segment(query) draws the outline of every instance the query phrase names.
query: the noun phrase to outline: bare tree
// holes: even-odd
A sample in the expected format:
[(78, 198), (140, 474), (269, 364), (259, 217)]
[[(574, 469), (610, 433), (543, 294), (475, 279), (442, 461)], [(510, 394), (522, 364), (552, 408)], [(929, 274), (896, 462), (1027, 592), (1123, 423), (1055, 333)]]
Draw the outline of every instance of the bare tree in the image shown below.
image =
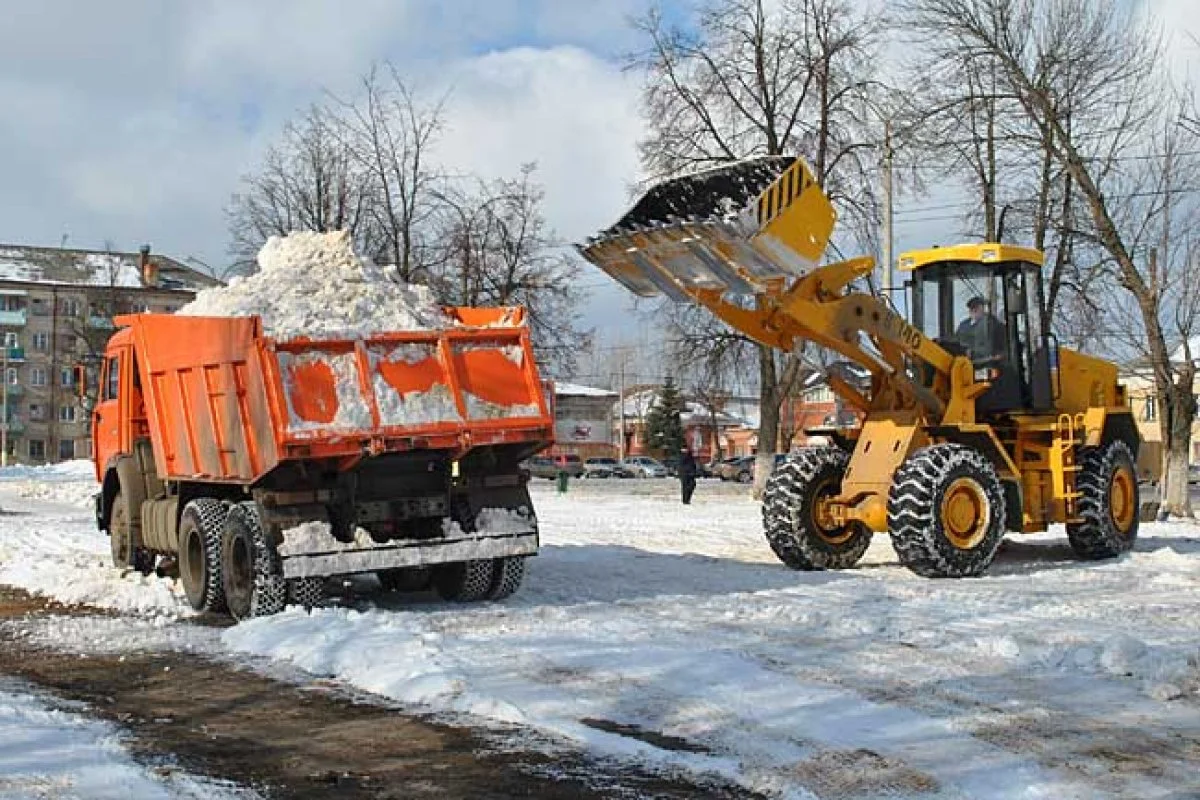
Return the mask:
[(464, 305), (521, 305), (527, 310), (535, 351), (556, 376), (567, 377), (573, 374), (590, 334), (579, 329), (576, 312), (581, 296), (575, 277), (577, 267), (573, 256), (547, 226), (542, 210), (544, 192), (534, 179), (536, 166), (528, 163), (517, 178), (487, 182), (478, 180), (438, 193), (442, 210), (438, 237), (443, 248), (433, 268), (431, 283), (445, 302)]
[(431, 151), (442, 128), (444, 100), (425, 102), (391, 64), (373, 67), (362, 81), (362, 97), (356, 102), (342, 104), (346, 111), (342, 119), (343, 138), (356, 164), (368, 174), (371, 190), (371, 202), (366, 212), (371, 225), (374, 247), (366, 251), (377, 262), (392, 266), (398, 279), (410, 283), (425, 280), (436, 257), (428, 235), (439, 206), (437, 191), (444, 177), (431, 161)]
[(231, 251), (237, 265), (253, 265), (256, 254), (270, 235), (284, 235), (299, 230), (325, 232), (348, 229), (359, 247), (365, 251), (372, 249), (372, 237), (366, 218), (371, 192), (366, 173), (354, 161), (339, 132), (340, 122), (329, 108), (313, 104), (299, 118), (286, 124), (280, 141), (268, 148), (261, 168), (243, 178), (241, 191), (235, 194), (227, 212), (232, 242)]
[[(879, 24), (870, 12), (859, 12), (846, 0), (784, 0), (776, 4), (757, 0), (707, 0), (691, 27), (672, 26), (657, 8), (636, 23), (647, 47), (629, 62), (644, 74), (643, 104), (649, 132), (640, 145), (642, 160), (653, 180), (755, 155), (797, 154), (805, 156), (845, 222), (864, 240), (869, 240), (877, 215), (873, 182), (872, 137), (867, 120), (867, 96), (872, 89), (871, 72)], [(761, 419), (755, 489), (760, 492), (770, 471), (778, 441), (781, 403), (804, 369), (801, 362), (757, 345)], [(685, 334), (700, 345), (711, 337), (712, 329), (706, 325)]]
[[(1103, 254), (1109, 277), (1134, 302), (1147, 364), (1165, 415), (1164, 436), (1169, 458), (1163, 507), (1172, 512), (1190, 514), (1186, 480), (1190, 431), (1196, 412), (1193, 390), (1194, 368), (1188, 345), (1196, 319), (1170, 297), (1167, 270), (1181, 271), (1160, 252), (1154, 259), (1146, 246), (1149, 233), (1156, 230), (1167, 245), (1173, 244), (1171, 184), (1181, 170), (1182, 152), (1171, 158), (1170, 145), (1155, 135), (1167, 124), (1184, 121), (1184, 114), (1168, 101), (1160, 32), (1136, 16), (1136, 10), (1112, 0), (910, 0), (909, 19), (932, 47), (993, 60), (1000, 66), (1004, 88), (1016, 98), (1031, 124), (1049, 132), (1048, 145), (1055, 161), (1069, 177), (1087, 211), (1086, 236)], [(1178, 358), (1172, 358), (1175, 340), (1184, 347)], [(1158, 185), (1144, 189), (1147, 180)]]

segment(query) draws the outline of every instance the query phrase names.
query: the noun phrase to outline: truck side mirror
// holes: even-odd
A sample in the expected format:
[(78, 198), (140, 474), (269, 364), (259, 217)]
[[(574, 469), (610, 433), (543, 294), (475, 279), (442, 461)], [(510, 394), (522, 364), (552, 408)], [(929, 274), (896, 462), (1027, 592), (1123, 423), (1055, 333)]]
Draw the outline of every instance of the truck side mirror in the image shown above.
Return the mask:
[(73, 380), (77, 397), (81, 400), (85, 400), (88, 393), (87, 368), (82, 364), (75, 364), (72, 369), (73, 373)]

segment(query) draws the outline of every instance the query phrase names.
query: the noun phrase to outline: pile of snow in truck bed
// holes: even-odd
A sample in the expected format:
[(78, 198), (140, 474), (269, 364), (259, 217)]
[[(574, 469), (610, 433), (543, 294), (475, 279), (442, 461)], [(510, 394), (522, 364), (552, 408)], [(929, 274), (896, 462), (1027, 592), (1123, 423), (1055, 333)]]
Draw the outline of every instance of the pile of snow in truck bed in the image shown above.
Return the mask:
[(180, 314), (196, 316), (260, 316), (267, 334), (277, 339), (310, 338), (352, 338), (386, 331), (435, 329), (453, 326), (427, 287), (400, 283), (355, 253), (348, 231), (329, 233), (296, 232), (284, 237), (270, 237), (258, 255), (259, 273), (231, 280), (228, 285), (200, 291), (195, 300), (182, 308)]

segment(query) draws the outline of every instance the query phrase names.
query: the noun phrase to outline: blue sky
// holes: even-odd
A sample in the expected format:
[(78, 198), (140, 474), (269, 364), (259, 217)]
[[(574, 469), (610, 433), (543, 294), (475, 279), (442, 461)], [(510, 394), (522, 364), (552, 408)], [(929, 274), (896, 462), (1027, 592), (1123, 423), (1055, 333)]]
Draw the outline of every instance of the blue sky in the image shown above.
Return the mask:
[[(448, 167), (490, 177), (512, 175), (527, 161), (539, 162), (548, 219), (563, 237), (575, 241), (611, 223), (626, 207), (638, 167), (635, 145), (641, 131), (637, 76), (622, 72), (618, 57), (637, 44), (626, 20), (645, 11), (650, 0), (196, 0), (185, 3), (138, 0), (9, 2), (5, 2), (0, 42), (0, 242), (59, 244), (100, 248), (108, 240), (127, 250), (149, 241), (156, 250), (213, 264), (226, 262), (227, 235), (224, 209), (242, 174), (251, 171), (290, 115), (327, 92), (348, 96), (372, 62), (389, 58), (434, 96), (450, 91), (446, 131), (439, 154)], [(585, 321), (613, 334), (626, 326), (627, 297), (597, 271), (583, 273), (581, 284), (596, 291), (585, 311)], [(901, 198), (900, 248), (923, 245), (953, 222), (920, 219), (929, 200)], [(1171, 29), (1197, 29), (1195, 0), (1152, 0)], [(689, 1), (668, 2), (668, 13), (682, 18)]]

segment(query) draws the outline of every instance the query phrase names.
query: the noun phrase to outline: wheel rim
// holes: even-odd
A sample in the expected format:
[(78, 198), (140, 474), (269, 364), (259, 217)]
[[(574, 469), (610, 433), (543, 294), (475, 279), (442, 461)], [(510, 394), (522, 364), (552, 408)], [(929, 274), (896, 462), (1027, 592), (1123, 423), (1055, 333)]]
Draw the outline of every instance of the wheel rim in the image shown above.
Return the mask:
[(226, 593), (228, 597), (242, 600), (249, 595), (252, 583), (252, 561), (249, 546), (244, 536), (233, 536), (230, 545), (229, 562), (225, 566), (228, 583)]
[(839, 481), (831, 476), (818, 484), (814, 493), (811, 514), (813, 529), (821, 540), (832, 546), (837, 546), (845, 543), (853, 536), (854, 530), (852, 525), (838, 526), (831, 518), (826, 511), (826, 500), (839, 492)]
[(182, 559), (181, 570), (181, 576), (185, 581), (186, 586), (191, 587), (198, 591), (202, 590), (204, 566), (204, 549), (199, 532), (193, 528), (188, 531), (184, 545), (186, 558)]
[(985, 538), (990, 518), (990, 504), (980, 484), (971, 478), (963, 477), (955, 480), (947, 488), (943, 496), (941, 507), (942, 528), (948, 540), (958, 549), (967, 550), (974, 548)]
[(1122, 534), (1127, 533), (1132, 527), (1136, 517), (1136, 483), (1129, 469), (1121, 467), (1114, 472), (1110, 489), (1110, 511), (1113, 522)]
[(125, 566), (129, 564), (130, 538), (129, 524), (127, 508), (123, 498), (119, 496), (112, 509), (110, 525), (110, 545), (112, 556), (116, 566)]

